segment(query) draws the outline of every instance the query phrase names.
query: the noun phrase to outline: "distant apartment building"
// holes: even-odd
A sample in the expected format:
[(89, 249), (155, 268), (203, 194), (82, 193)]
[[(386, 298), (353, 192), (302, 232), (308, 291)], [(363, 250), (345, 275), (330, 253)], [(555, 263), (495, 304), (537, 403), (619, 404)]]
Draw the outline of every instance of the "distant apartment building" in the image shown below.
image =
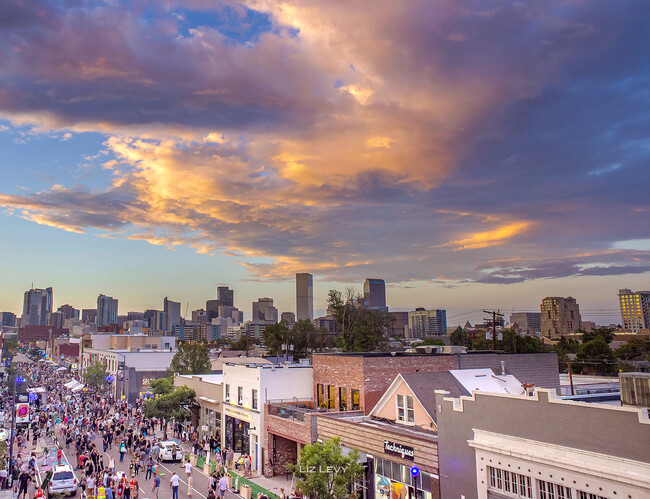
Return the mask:
[(95, 325), (96, 323), (97, 313), (97, 309), (82, 309), (81, 314), (81, 319), (84, 324), (89, 325)]
[(296, 273), (296, 314), (297, 320), (312, 320), (314, 316), (313, 315), (313, 276), (308, 273)]
[(424, 338), (434, 336), (442, 336), (446, 334), (447, 330), (446, 310), (436, 309), (430, 310), (420, 307), (414, 311), (408, 312), (408, 328), (409, 338)]
[(118, 306), (118, 300), (112, 297), (100, 294), (97, 299), (96, 322), (97, 326), (106, 326), (110, 324), (117, 324)]
[(127, 315), (127, 321), (146, 321), (144, 312), (128, 312)]
[(165, 314), (165, 331), (174, 331), (174, 327), (181, 324), (181, 306), (180, 302), (176, 302), (172, 301), (165, 297), (164, 300), (164, 306), (163, 310)]
[(622, 328), (638, 335), (643, 329), (650, 329), (650, 291), (639, 291), (633, 292), (629, 289), (619, 289), (619, 299), (622, 323)]
[(364, 301), (368, 308), (381, 311), (387, 314), (388, 310), (386, 303), (385, 282), (383, 279), (367, 278), (364, 283), (363, 288)]
[(0, 312), (0, 326), (7, 326), (12, 327), (16, 326), (16, 316), (14, 313), (10, 312)]
[(24, 296), (23, 311), (21, 319), (21, 327), (29, 325), (49, 325), (53, 308), (53, 291), (51, 287), (43, 289), (31, 289), (25, 292)]
[(265, 297), (264, 298), (260, 298), (252, 304), (252, 321), (262, 321), (270, 323), (278, 323), (278, 310), (273, 305), (273, 299)]
[(569, 297), (547, 297), (543, 299), (541, 306), (541, 332), (542, 336), (552, 339), (558, 339), (564, 336), (578, 333), (581, 329), (581, 317), (578, 305), (575, 298)]
[(295, 314), (292, 312), (282, 312), (280, 318), (280, 320), (285, 322), (290, 325), (293, 325), (296, 321)]
[(217, 301), (221, 301), (222, 305), (230, 307), (234, 307), (234, 290), (232, 290), (227, 286), (219, 286), (217, 289)]
[(192, 311), (192, 322), (197, 323), (207, 323), (209, 322), (206, 311), (202, 309), (200, 309)]
[(338, 333), (338, 327), (336, 319), (331, 315), (326, 316), (317, 318), (312, 321), (316, 328), (320, 330), (322, 328), (326, 329), (331, 333)]
[(541, 313), (531, 312), (517, 312), (510, 315), (510, 323), (511, 327), (516, 327), (520, 331), (530, 335), (541, 332)]
[(50, 323), (54, 328), (61, 329), (64, 327), (65, 318), (63, 312), (57, 311), (56, 312), (52, 312), (50, 318)]

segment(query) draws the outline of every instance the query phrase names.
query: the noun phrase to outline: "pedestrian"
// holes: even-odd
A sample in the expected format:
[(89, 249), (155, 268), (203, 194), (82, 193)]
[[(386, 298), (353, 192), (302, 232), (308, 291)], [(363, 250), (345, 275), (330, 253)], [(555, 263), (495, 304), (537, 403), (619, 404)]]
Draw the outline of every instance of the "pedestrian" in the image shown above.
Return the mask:
[(28, 498), (28, 486), (31, 479), (30, 475), (27, 471), (23, 470), (20, 474), (18, 478), (18, 485), (19, 483), (17, 498), (20, 499), (22, 493), (26, 499)]
[(187, 459), (184, 466), (185, 466), (185, 471), (188, 478), (190, 477), (192, 469), (191, 463), (189, 459)]
[(108, 469), (110, 474), (114, 474), (115, 468), (115, 462), (113, 457), (111, 456), (109, 459)]
[(226, 453), (227, 469), (233, 469), (234, 451), (229, 446)]
[(247, 477), (251, 475), (251, 456), (247, 454), (244, 459), (244, 475), (247, 476)]
[(161, 480), (157, 473), (154, 473), (154, 479), (152, 491), (154, 496), (154, 499), (159, 499), (158, 495), (159, 493), (160, 486)]
[(123, 462), (124, 456), (126, 453), (126, 446), (123, 441), (120, 445), (119, 449), (120, 457), (120, 462)]
[(170, 479), (170, 487), (172, 490), (172, 499), (178, 499), (179, 478), (175, 471), (174, 471), (171, 478)]
[(228, 482), (225, 475), (222, 475), (219, 481), (219, 485), (220, 497), (223, 498), (225, 497), (225, 494), (228, 487)]
[(134, 475), (131, 475), (131, 480), (129, 485), (130, 491), (130, 498), (133, 499), (137, 499), (139, 494), (139, 484), (137, 480)]

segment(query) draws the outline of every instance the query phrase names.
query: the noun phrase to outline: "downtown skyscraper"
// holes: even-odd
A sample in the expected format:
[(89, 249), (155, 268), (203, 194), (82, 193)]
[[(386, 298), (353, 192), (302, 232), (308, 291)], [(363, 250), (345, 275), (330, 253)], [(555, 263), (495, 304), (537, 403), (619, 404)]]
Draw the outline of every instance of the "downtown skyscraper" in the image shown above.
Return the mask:
[(53, 306), (53, 291), (51, 287), (43, 289), (31, 289), (25, 292), (24, 296), (23, 311), (21, 319), (21, 327), (28, 325), (49, 325), (50, 323)]
[(313, 276), (308, 273), (296, 273), (296, 320), (313, 320)]
[(97, 309), (96, 322), (97, 326), (106, 326), (110, 324), (117, 324), (118, 306), (118, 300), (112, 297), (100, 294), (97, 299)]

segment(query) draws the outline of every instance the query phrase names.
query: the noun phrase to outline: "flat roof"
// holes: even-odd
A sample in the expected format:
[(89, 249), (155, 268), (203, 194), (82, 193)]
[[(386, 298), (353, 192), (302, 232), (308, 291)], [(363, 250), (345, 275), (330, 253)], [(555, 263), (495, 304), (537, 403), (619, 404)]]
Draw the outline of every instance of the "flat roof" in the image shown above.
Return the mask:
[(508, 355), (543, 355), (556, 354), (556, 352), (542, 352), (520, 353), (514, 354), (496, 350), (482, 350), (478, 351), (472, 351), (449, 353), (440, 353), (434, 352), (430, 353), (398, 351), (390, 352), (316, 352), (312, 354), (315, 356), (335, 356), (358, 357), (410, 357), (425, 356), (429, 357), (434, 356), (474, 355), (485, 355), (489, 354)]
[(196, 378), (200, 378), (204, 382), (214, 384), (222, 384), (223, 374), (193, 374), (189, 375), (178, 375), (179, 378), (191, 379)]

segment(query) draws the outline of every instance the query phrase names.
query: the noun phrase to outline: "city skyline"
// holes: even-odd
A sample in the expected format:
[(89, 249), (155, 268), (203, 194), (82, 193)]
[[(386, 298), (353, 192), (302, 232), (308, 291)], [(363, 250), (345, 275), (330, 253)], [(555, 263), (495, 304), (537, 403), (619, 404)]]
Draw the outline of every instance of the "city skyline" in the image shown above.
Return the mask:
[(618, 289), (650, 289), (650, 150), (647, 146), (649, 61), (640, 47), (650, 44), (648, 8), (643, 1), (550, 3), (503, 2), (489, 10), (467, 1), (356, 2), (245, 2), (214, 5), (178, 0), (149, 3), (143, 8), (121, 1), (72, 4), (10, 1), (3, 5), (0, 44), (0, 217), (4, 240), (0, 310), (20, 313), (22, 295), (33, 280), (35, 287), (54, 286), (54, 304), (90, 308), (99, 294), (117, 297), (125, 311), (159, 308), (164, 296), (198, 310), (223, 282), (236, 291), (235, 305), (248, 316), (253, 300), (271, 296), (279, 311), (295, 311), (295, 273), (310, 272), (314, 277), (314, 316), (323, 314), (328, 289), (361, 288), (364, 279), (374, 276), (386, 280), (387, 305), (393, 310), (442, 307), (451, 317), (469, 310), (537, 311), (544, 296), (575, 296), (586, 320), (619, 323)]

